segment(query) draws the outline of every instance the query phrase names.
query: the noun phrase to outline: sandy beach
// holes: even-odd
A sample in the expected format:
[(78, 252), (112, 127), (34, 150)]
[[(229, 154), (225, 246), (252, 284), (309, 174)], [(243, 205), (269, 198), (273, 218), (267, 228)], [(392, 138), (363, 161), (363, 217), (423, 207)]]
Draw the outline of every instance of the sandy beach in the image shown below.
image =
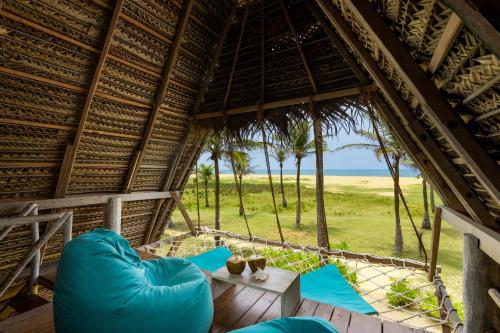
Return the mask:
[[(352, 186), (356, 186), (375, 189), (391, 189), (393, 186), (393, 181), (391, 177), (371, 176), (325, 176), (324, 179), (325, 189), (329, 191), (336, 191), (335, 187)], [(402, 188), (413, 185), (421, 184), (421, 179), (414, 177), (400, 177), (400, 185)], [(257, 174), (244, 175), (244, 182), (254, 180), (263, 181), (267, 181), (267, 175)], [(301, 176), (301, 181), (304, 186), (315, 186), (315, 176), (307, 175)], [(295, 175), (284, 175), (285, 182), (295, 182)], [(220, 178), (231, 178), (234, 176), (230, 174), (222, 174)], [(273, 174), (273, 180), (278, 181), (278, 176)]]

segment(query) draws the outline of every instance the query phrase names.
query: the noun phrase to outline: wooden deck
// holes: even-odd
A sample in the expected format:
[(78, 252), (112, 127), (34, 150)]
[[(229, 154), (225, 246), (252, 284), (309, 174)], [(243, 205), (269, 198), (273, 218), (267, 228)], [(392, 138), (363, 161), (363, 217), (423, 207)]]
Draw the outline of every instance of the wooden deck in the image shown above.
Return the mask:
[[(215, 300), (215, 311), (214, 320), (211, 332), (226, 332), (251, 325), (263, 321), (278, 318), (280, 314), (280, 300), (276, 294), (267, 293), (259, 290), (234, 285)], [(390, 322), (374, 317), (352, 313), (341, 308), (335, 308), (329, 305), (303, 299), (294, 316), (312, 316), (321, 317), (329, 321), (342, 333), (422, 333), (426, 331), (413, 329), (402, 325)], [(0, 333), (55, 333), (53, 323), (52, 302), (38, 308), (0, 322)]]

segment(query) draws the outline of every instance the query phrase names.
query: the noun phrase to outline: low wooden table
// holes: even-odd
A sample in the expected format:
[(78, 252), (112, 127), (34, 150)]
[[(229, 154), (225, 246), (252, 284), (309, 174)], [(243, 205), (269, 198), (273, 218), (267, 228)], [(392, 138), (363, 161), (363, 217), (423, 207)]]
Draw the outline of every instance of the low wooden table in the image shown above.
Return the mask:
[(266, 267), (264, 271), (269, 275), (268, 279), (264, 281), (257, 281), (252, 275), (251, 271), (247, 266), (243, 274), (230, 274), (225, 266), (213, 273), (211, 277), (213, 290), (217, 290), (219, 288), (218, 284), (224, 284), (228, 283), (233, 284), (237, 284), (261, 290), (272, 293), (277, 294), (281, 297), (281, 317), (292, 316), (294, 311), (300, 303), (300, 281), (299, 274), (297, 273), (270, 267)]

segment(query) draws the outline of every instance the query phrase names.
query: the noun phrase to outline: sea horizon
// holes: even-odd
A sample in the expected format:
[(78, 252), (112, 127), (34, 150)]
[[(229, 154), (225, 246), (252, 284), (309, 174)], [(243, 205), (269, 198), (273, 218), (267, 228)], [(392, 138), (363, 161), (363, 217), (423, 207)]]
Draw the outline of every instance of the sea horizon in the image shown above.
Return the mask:
[[(324, 176), (352, 176), (375, 177), (390, 177), (391, 175), (388, 169), (324, 169)], [(400, 177), (415, 177), (419, 175), (419, 172), (411, 169), (400, 169)], [(301, 175), (316, 175), (316, 170), (314, 169), (301, 169)], [(296, 169), (283, 169), (283, 175), (296, 175)], [(250, 174), (267, 174), (267, 169), (254, 169)], [(221, 174), (232, 174), (231, 170), (225, 169), (221, 170)], [(278, 175), (280, 171), (279, 169), (271, 169), (273, 175)]]

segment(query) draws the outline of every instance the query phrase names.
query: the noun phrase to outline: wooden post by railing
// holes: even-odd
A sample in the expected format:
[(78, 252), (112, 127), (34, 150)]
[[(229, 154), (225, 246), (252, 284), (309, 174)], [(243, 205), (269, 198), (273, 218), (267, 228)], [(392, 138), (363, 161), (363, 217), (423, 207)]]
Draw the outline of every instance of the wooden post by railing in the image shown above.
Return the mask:
[(121, 233), (121, 217), (122, 201), (120, 197), (115, 198), (108, 199), (105, 227), (119, 234)]
[(464, 241), (463, 266), (464, 320), (465, 332), (470, 333), (480, 333), (488, 331), (486, 325), (488, 318), (486, 318), (488, 296), (487, 292), (488, 278), (487, 273), (488, 259), (487, 255), (482, 252), (479, 247), (479, 239), (470, 234), (464, 234)]
[(442, 211), (441, 207), (436, 207), (434, 218), (432, 233), (431, 253), (430, 258), (430, 265), (428, 273), (428, 279), (432, 282), (436, 273), (437, 260), (439, 247), (441, 227), (441, 215)]
[[(35, 294), (38, 292), (36, 284), (40, 274), (41, 254), (41, 250), (37, 250), (31, 262), (31, 273), (29, 283), (29, 289), (31, 294)], [(33, 246), (37, 242), (40, 236), (39, 233), (39, 222), (34, 222), (36, 223), (31, 224), (31, 238)], [(38, 215), (38, 207), (34, 207), (30, 213), (30, 215)]]
[(72, 235), (73, 219), (73, 215), (71, 215), (67, 220), (63, 227), (63, 246), (64, 246), (69, 243), (72, 239)]

